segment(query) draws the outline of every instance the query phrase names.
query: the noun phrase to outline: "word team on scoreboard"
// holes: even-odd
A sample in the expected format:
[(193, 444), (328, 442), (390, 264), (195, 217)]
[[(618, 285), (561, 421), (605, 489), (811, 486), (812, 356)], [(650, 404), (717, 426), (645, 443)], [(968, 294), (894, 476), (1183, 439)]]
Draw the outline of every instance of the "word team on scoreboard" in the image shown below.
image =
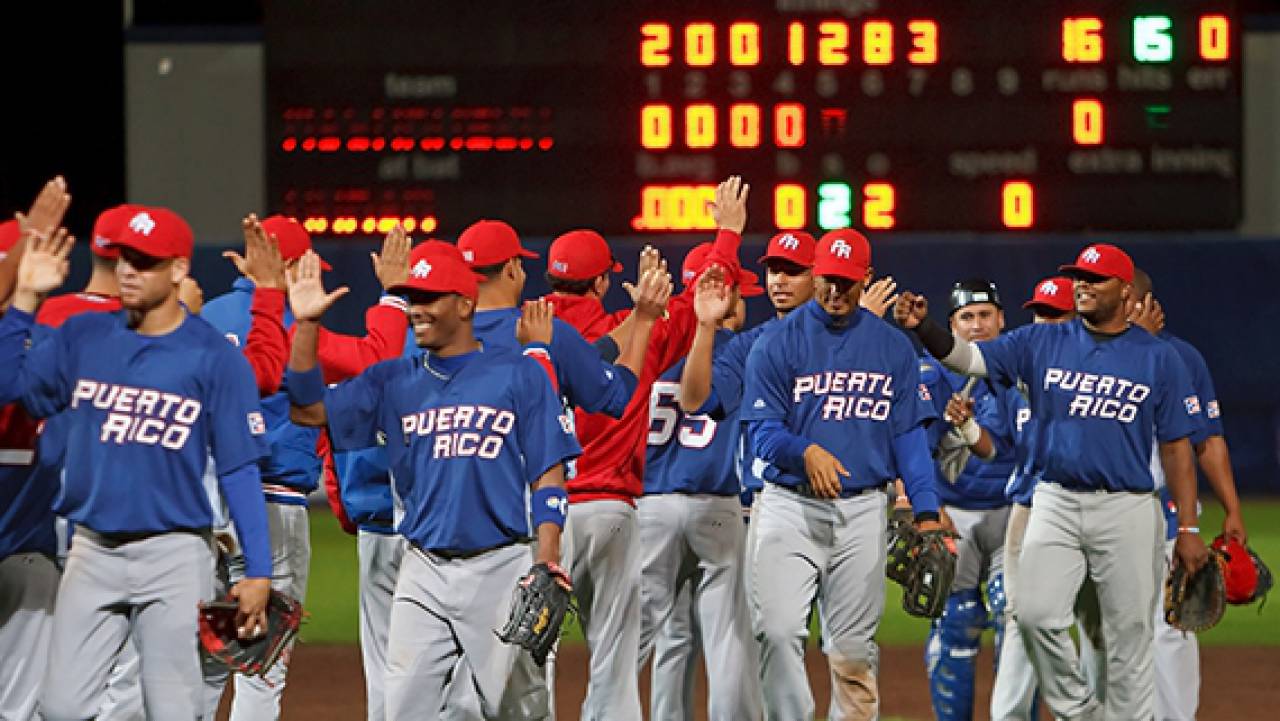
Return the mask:
[(313, 233), (343, 236), (381, 233), (398, 222), (425, 233), (453, 233), (480, 217), (503, 217), (528, 234), (552, 234), (583, 226), (614, 234), (695, 231), (715, 227), (707, 207), (719, 179), (741, 173), (752, 185), (750, 213), (780, 229), (856, 227), (882, 231), (985, 231), (1184, 230), (1234, 228), (1241, 216), (1241, 76), (1239, 19), (1234, 2), (1190, 0), (983, 0), (779, 0), (765, 4), (700, 0), (622, 3), (495, 1), (453, 8), (443, 20), (415, 3), (381, 0), (331, 8), (286, 0), (266, 6), (271, 209), (297, 216)]

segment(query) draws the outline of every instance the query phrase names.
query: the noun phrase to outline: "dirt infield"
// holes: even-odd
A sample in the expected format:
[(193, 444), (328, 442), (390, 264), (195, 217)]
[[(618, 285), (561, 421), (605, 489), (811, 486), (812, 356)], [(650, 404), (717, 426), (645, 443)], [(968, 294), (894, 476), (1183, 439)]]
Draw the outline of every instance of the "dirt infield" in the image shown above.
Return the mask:
[[(1199, 721), (1222, 721), (1274, 718), (1280, 702), (1280, 650), (1275, 647), (1211, 647), (1202, 650), (1203, 689)], [(297, 648), (285, 697), (283, 719), (287, 721), (358, 721), (364, 718), (364, 688), (358, 647), (309, 645)], [(927, 688), (923, 675), (921, 648), (893, 647), (882, 649), (882, 673), (883, 715), (923, 720), (931, 718)], [(558, 716), (563, 721), (574, 721), (585, 690), (586, 647), (574, 646), (562, 650), (557, 692)], [(809, 650), (810, 679), (821, 712), (830, 690), (825, 661), (817, 650)], [(991, 680), (990, 658), (986, 650), (980, 662), (979, 698), (983, 704), (988, 699)], [(705, 680), (699, 677), (698, 698), (705, 698)], [(642, 678), (642, 698), (647, 698), (647, 672)], [(226, 698), (219, 719), (226, 719)], [(974, 718), (987, 719), (985, 709)]]

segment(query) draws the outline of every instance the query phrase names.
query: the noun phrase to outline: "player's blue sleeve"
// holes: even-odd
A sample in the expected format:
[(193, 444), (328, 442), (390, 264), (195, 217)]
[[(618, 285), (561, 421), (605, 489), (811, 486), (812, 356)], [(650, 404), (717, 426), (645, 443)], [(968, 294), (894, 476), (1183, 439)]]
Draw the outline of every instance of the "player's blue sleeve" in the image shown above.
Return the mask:
[(935, 471), (926, 433), (922, 426), (918, 426), (905, 433), (896, 435), (892, 442), (895, 465), (905, 485), (914, 513), (938, 512), (939, 504), (935, 487)]
[(759, 334), (753, 333), (738, 333), (728, 340), (716, 351), (712, 364), (711, 391), (707, 399), (697, 412), (711, 415), (718, 420), (734, 415), (739, 409), (744, 391), (746, 362)]
[(930, 449), (936, 448), (949, 428), (949, 424), (936, 421), (944, 416), (946, 404), (955, 390), (951, 383), (935, 361), (922, 357), (919, 361), (920, 382), (929, 396), (929, 400), (936, 418), (925, 424), (927, 436), (927, 442)]
[(1001, 386), (1013, 386), (1020, 377), (1030, 377), (1031, 373), (1027, 372), (1031, 341), (1030, 335), (1038, 326), (1030, 325), (1002, 334), (991, 340), (976, 342), (977, 346), (982, 355), (987, 371), (987, 377)]
[(790, 388), (793, 380), (787, 362), (782, 354), (786, 350), (771, 348), (769, 343), (756, 343), (748, 354), (745, 366), (744, 382), (740, 416), (743, 421), (762, 420), (786, 420), (792, 407)]
[(585, 340), (571, 325), (556, 318), (550, 352), (562, 392), (572, 405), (591, 413), (603, 413), (616, 419), (622, 416), (638, 384), (637, 378), (629, 369), (606, 362), (599, 351)]
[(261, 411), (253, 373), (245, 357), (231, 345), (224, 343), (216, 349), (210, 360), (214, 380), (203, 411), (210, 430), (210, 450), (219, 476), (250, 464), (254, 464), (270, 452), (266, 439), (266, 426)]
[(37, 337), (39, 326), (35, 326), (33, 315), (11, 307), (0, 320), (0, 367), (6, 370), (0, 374), (0, 405), (21, 400), (28, 413), (35, 418), (45, 418), (55, 415), (69, 404), (72, 390), (67, 367), (70, 361), (70, 354), (62, 331), (49, 329)]
[(246, 464), (228, 472), (219, 472), (218, 477), (219, 488), (234, 522), (245, 560), (245, 576), (252, 578), (270, 578), (272, 574), (272, 558), (266, 508), (259, 470), (257, 464)]
[(1203, 424), (1200, 430), (1192, 434), (1191, 440), (1194, 444), (1198, 444), (1215, 435), (1224, 435), (1216, 389), (1204, 358), (1196, 348), (1185, 341), (1179, 339), (1174, 346), (1190, 375), (1191, 382), (1202, 408)]
[[(383, 430), (380, 416), (384, 386), (389, 374), (390, 365), (399, 362), (394, 359), (376, 364), (353, 378), (326, 389), (324, 400), (325, 410), (331, 440), (334, 451), (347, 451), (363, 449), (377, 445), (377, 431)], [(549, 385), (544, 373), (541, 381)], [(384, 429), (389, 433), (398, 429)]]
[(515, 399), (518, 443), (523, 454), (527, 482), (532, 485), (545, 473), (556, 465), (580, 456), (581, 449), (574, 435), (572, 424), (542, 369), (529, 359), (524, 359), (517, 365), (518, 381), (514, 386), (518, 394)]
[(804, 474), (804, 452), (812, 444), (809, 440), (788, 431), (781, 420), (758, 420), (747, 422), (748, 436), (752, 439), (752, 451), (756, 457), (778, 467), (794, 471), (800, 474)]
[(1169, 442), (1193, 435), (1199, 431), (1204, 422), (1200, 401), (1195, 393), (1185, 366), (1171, 345), (1164, 343), (1158, 348), (1160, 355), (1156, 360), (1159, 376), (1154, 388), (1156, 438), (1161, 442)]
[(893, 435), (899, 436), (938, 418), (939, 414), (935, 408), (933, 393), (921, 381), (920, 365), (916, 356), (906, 351), (904, 342), (904, 352), (898, 362), (894, 378), (893, 398), (890, 419)]

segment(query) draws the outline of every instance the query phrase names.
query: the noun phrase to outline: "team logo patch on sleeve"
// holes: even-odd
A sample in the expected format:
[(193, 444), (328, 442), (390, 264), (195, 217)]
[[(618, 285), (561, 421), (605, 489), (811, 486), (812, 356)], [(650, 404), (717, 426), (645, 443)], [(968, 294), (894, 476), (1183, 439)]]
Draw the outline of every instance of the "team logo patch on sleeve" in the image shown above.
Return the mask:
[(925, 384), (922, 383), (918, 385), (918, 394), (921, 401), (932, 402), (932, 397), (928, 388)]
[(1189, 415), (1195, 415), (1201, 412), (1200, 402), (1197, 396), (1193, 395), (1185, 398), (1184, 403), (1186, 410)]
[(251, 435), (264, 435), (266, 431), (265, 421), (261, 413), (254, 411), (247, 414), (248, 425)]
[(1213, 419), (1219, 418), (1221, 414), (1218, 400), (1208, 401), (1206, 405), (1206, 414), (1208, 418)]

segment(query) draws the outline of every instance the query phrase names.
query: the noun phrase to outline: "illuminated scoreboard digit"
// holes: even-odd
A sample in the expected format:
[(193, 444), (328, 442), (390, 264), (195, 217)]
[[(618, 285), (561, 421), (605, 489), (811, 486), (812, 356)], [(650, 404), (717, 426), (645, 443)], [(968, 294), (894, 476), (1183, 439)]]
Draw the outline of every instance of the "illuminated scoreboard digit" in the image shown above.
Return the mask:
[(850, 226), (879, 231), (985, 231), (1160, 230), (1234, 228), (1241, 216), (1241, 77), (1239, 20), (1234, 2), (1203, 0), (990, 0), (982, 4), (913, 0), (885, 3), (778, 2), (767, 6), (730, 1), (605, 3), (474, 3), (435, 17), (410, 3), (376, 0), (348, 8), (321, 8), (291, 0), (266, 6), (271, 208), (297, 216), (318, 234), (370, 235), (397, 221), (449, 235), (478, 217), (504, 217), (529, 234), (586, 226), (617, 234), (698, 231), (714, 227), (707, 205), (719, 178), (740, 173), (752, 184), (752, 229), (827, 229)]

